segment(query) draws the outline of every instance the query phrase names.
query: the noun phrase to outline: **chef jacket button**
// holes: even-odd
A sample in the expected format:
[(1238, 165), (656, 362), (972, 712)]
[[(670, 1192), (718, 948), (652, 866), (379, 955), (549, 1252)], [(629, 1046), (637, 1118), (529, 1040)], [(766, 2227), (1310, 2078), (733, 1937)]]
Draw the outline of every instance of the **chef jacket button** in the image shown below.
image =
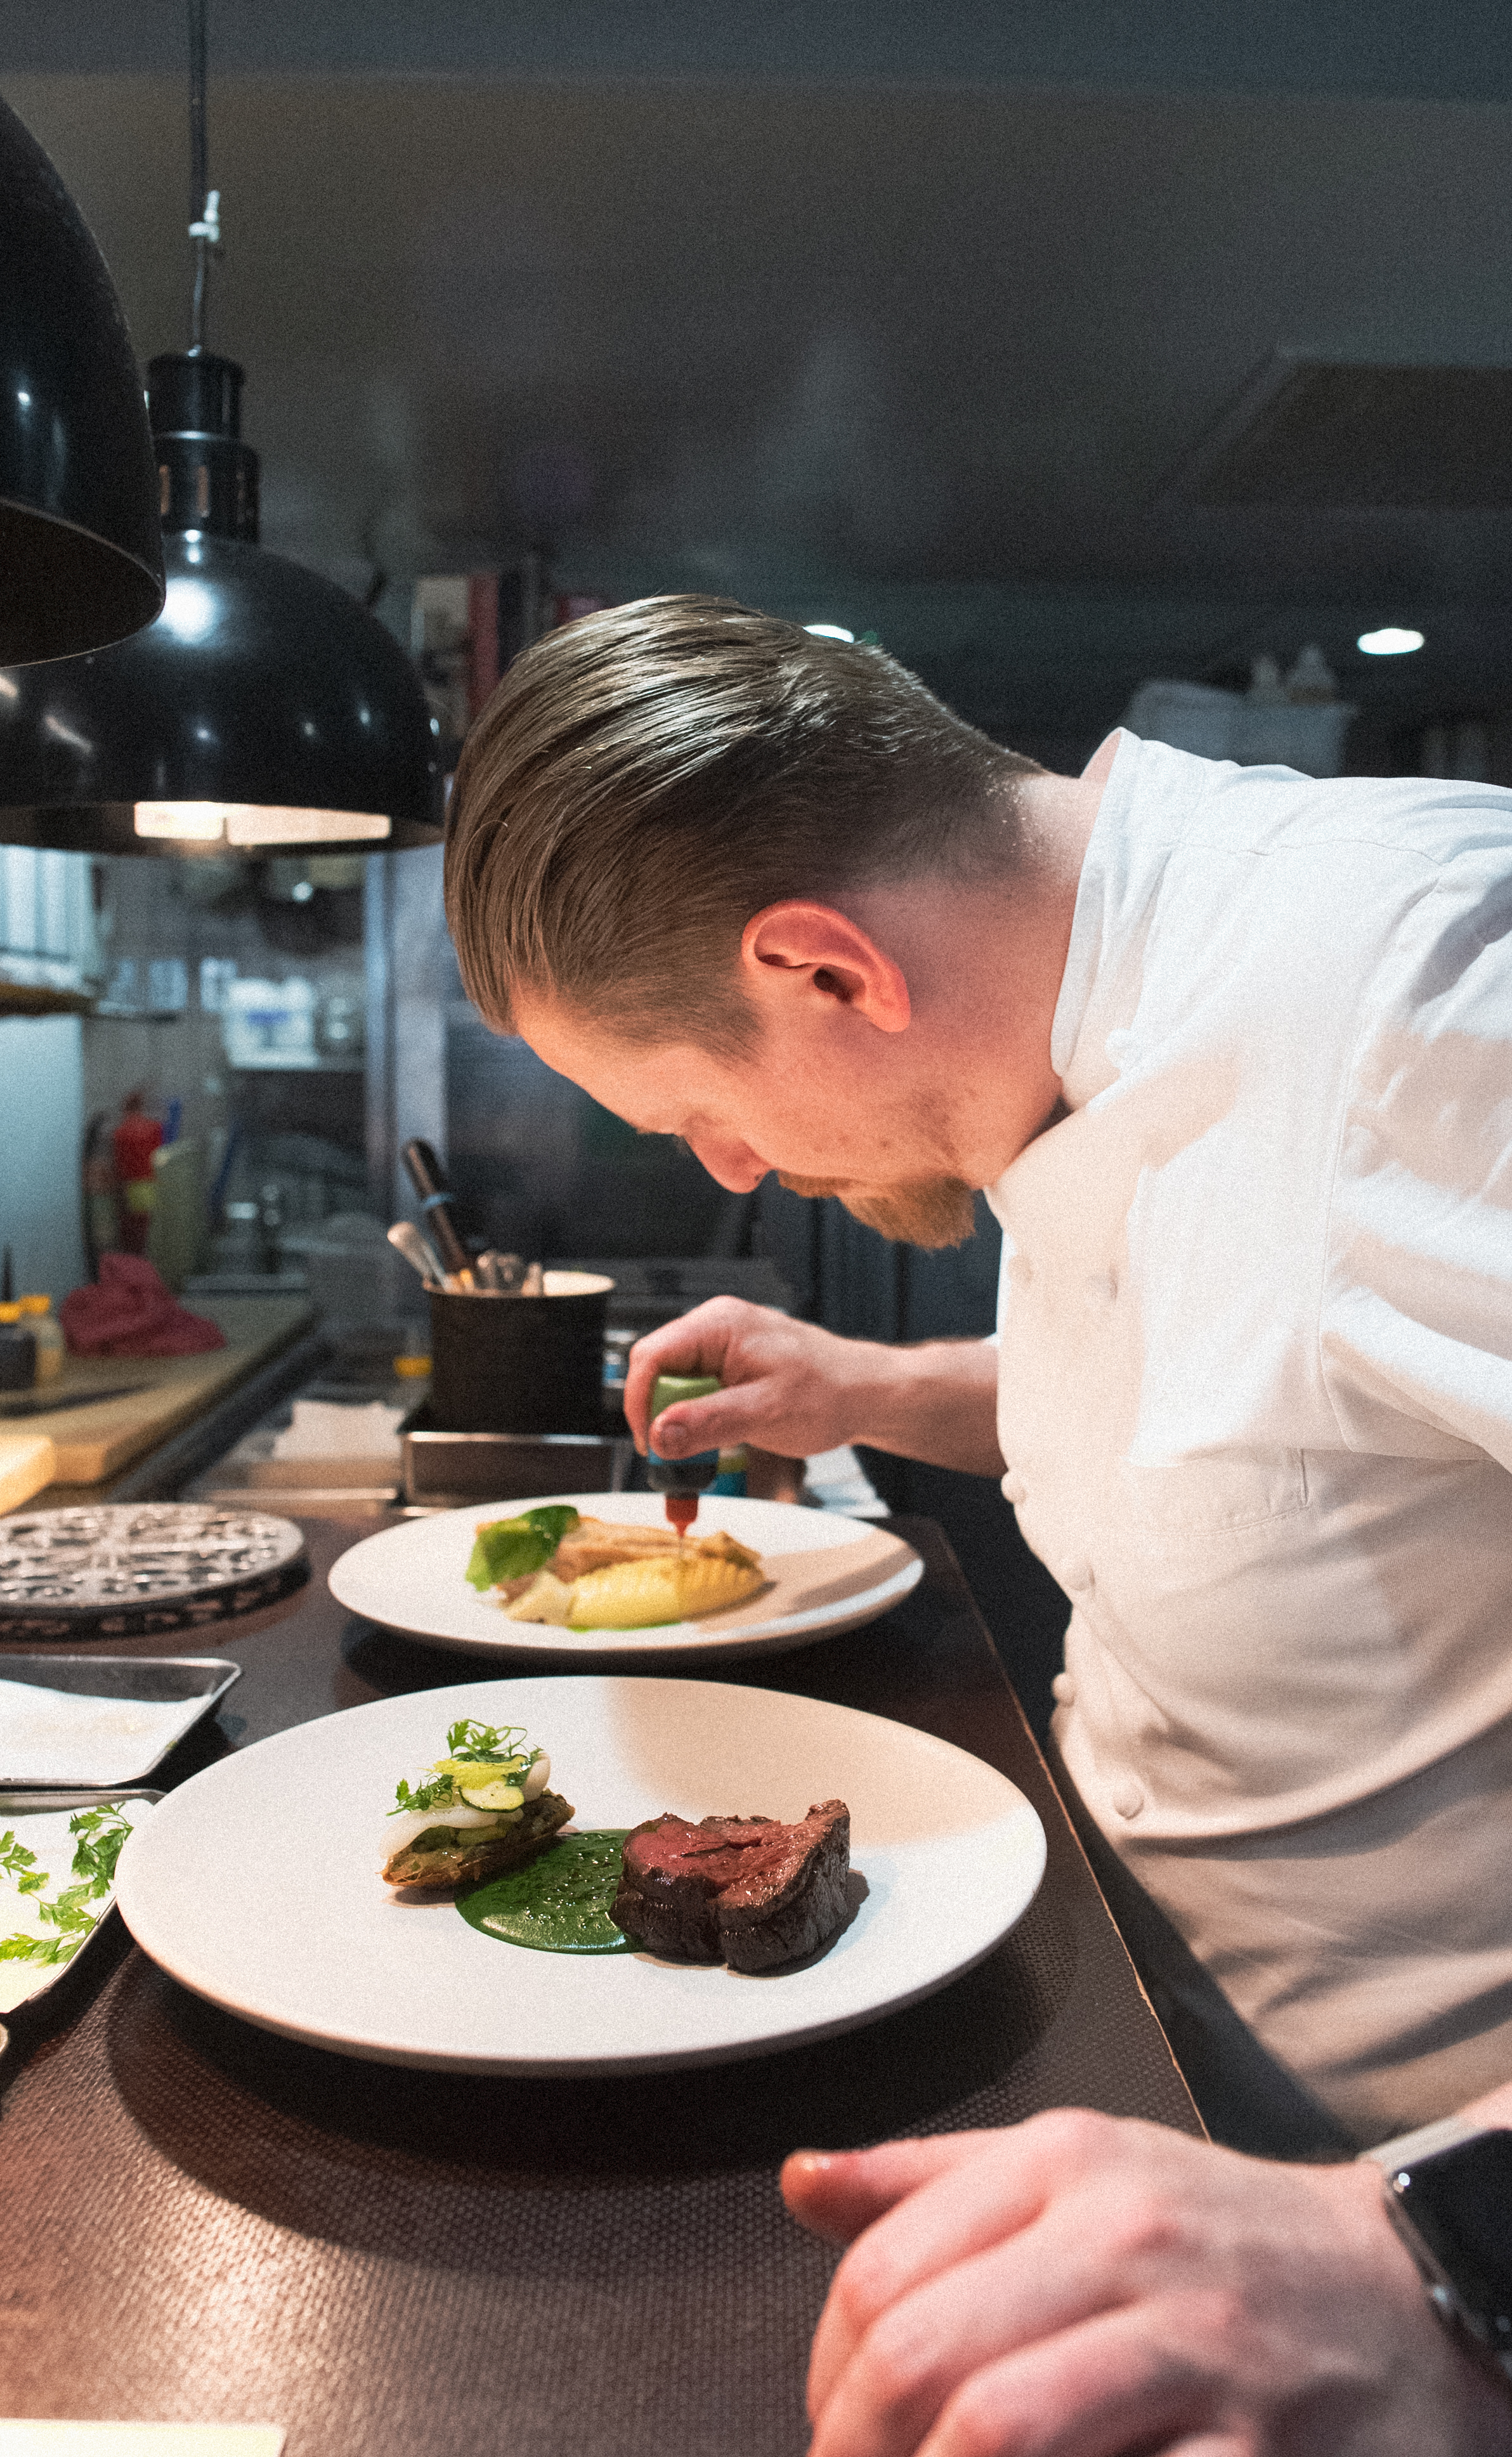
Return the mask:
[(1109, 1270), (1088, 1275), (1084, 1285), (1086, 1299), (1089, 1306), (1099, 1310), (1110, 1309), (1117, 1299), (1117, 1275)]
[(1077, 1694), (1077, 1683), (1075, 1678), (1070, 1672), (1063, 1670), (1055, 1676), (1052, 1682), (1052, 1693), (1058, 1703), (1067, 1706), (1073, 1704)]
[(1090, 1562), (1081, 1556), (1067, 1562), (1063, 1570), (1061, 1582), (1066, 1589), (1072, 1593), (1081, 1593), (1089, 1590), (1093, 1584), (1093, 1572)]
[(1027, 1498), (1027, 1486), (1023, 1476), (1011, 1470), (1002, 1478), (1002, 1489), (1005, 1499), (1012, 1505), (1018, 1505)]
[(1034, 1276), (1033, 1265), (1025, 1255), (1014, 1254), (1006, 1264), (1006, 1277), (1010, 1286), (1016, 1289), (1024, 1289), (1029, 1286)]
[(1131, 1819), (1137, 1815), (1145, 1805), (1145, 1794), (1139, 1783), (1131, 1778), (1119, 1780), (1109, 1794), (1111, 1807), (1121, 1818)]

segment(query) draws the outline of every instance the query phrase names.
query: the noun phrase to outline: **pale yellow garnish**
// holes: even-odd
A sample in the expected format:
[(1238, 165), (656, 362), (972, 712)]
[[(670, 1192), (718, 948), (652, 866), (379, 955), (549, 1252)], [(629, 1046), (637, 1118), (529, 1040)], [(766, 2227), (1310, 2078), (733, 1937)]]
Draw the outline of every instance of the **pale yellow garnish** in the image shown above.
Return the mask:
[(529, 1587), (507, 1608), (507, 1616), (516, 1621), (567, 1626), (570, 1618), (574, 1588), (546, 1569), (538, 1574)]

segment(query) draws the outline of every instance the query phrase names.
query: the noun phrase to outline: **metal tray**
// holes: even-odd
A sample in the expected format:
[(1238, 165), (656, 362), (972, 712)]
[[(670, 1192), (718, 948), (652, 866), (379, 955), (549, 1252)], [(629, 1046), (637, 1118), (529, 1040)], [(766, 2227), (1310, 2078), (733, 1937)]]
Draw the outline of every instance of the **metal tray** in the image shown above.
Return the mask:
[(76, 1657), (0, 1653), (0, 1678), (57, 1692), (152, 1703), (197, 1701), (198, 1711), (160, 1745), (141, 1742), (129, 1763), (103, 1767), (86, 1783), (52, 1784), (18, 1775), (5, 1765), (5, 1730), (0, 1723), (0, 1811), (2, 1815), (7, 1787), (32, 1800), (43, 1791), (55, 1800), (81, 1791), (138, 1786), (195, 1725), (213, 1710), (240, 1677), (242, 1667), (229, 1660), (207, 1658), (155, 1659), (113, 1656)]
[[(34, 1788), (0, 1788), (0, 1834), (19, 1818), (41, 1813), (58, 1814), (127, 1801), (142, 1801), (154, 1807), (164, 1797), (160, 1790), (128, 1785), (94, 1787), (79, 1786), (42, 1792)], [(93, 1926), (69, 1960), (57, 1964), (30, 1966), (35, 1981), (22, 1999), (6, 2009), (0, 2023), (0, 2054), (9, 2047), (8, 2024), (24, 2023), (34, 2009), (91, 1954), (114, 1908), (114, 1887)], [(53, 1869), (54, 1878), (65, 1883), (61, 1870)]]
[(427, 1403), (421, 1404), (401, 1427), (403, 1497), (407, 1504), (442, 1508), (564, 1492), (621, 1492), (627, 1488), (634, 1453), (630, 1439), (591, 1435), (523, 1435), (449, 1432), (433, 1427)]

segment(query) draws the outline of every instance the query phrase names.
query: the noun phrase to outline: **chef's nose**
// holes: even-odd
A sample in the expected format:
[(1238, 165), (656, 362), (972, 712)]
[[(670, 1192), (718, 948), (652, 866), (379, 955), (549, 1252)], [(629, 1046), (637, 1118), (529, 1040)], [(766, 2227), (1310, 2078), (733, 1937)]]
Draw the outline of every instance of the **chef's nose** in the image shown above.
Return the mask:
[(744, 1193), (755, 1190), (769, 1170), (769, 1165), (740, 1139), (696, 1128), (684, 1136), (698, 1160), (715, 1180), (730, 1191)]

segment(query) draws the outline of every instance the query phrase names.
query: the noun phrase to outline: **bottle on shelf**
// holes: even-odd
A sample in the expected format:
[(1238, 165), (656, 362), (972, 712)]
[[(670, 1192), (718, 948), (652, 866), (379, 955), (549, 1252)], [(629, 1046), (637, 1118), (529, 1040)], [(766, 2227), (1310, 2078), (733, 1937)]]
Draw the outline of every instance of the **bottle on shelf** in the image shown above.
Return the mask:
[(35, 1343), (35, 1380), (39, 1385), (55, 1380), (62, 1373), (68, 1352), (61, 1326), (52, 1312), (51, 1297), (42, 1293), (22, 1294), (17, 1301), (19, 1315), (24, 1325), (31, 1330)]

